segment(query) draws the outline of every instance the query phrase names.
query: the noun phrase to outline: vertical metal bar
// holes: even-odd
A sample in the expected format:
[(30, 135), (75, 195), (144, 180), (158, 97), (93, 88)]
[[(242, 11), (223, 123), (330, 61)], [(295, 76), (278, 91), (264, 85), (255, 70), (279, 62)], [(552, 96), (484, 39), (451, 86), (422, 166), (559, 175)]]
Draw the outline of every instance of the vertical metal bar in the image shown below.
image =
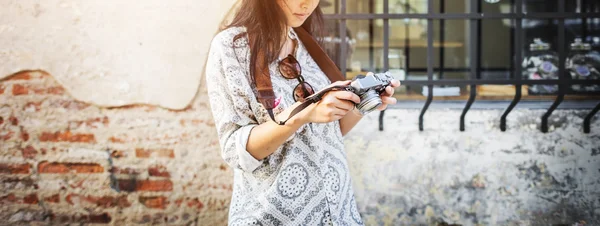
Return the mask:
[[(345, 78), (346, 77), (347, 67), (347, 44), (349, 40), (347, 40), (346, 23), (346, 19), (341, 19), (340, 22), (339, 30), (340, 38), (340, 57), (341, 55), (340, 64), (340, 69)], [(341, 0), (340, 12), (341, 16), (346, 14), (346, 6), (347, 0)]]
[[(428, 81), (432, 81), (433, 79), (433, 40), (433, 19), (427, 19), (427, 63)], [(423, 117), (428, 108), (432, 101), (433, 95), (433, 85), (429, 84), (428, 87), (428, 93), (427, 100), (420, 114), (419, 119), (419, 130), (423, 132)], [(433, 0), (428, 0), (428, 13), (432, 14), (434, 10), (433, 9)]]
[[(565, 83), (568, 83), (567, 79), (565, 76), (565, 65), (564, 63), (566, 58), (565, 49), (565, 18), (560, 18), (558, 22), (558, 38), (559, 68), (558, 91), (557, 98), (551, 106), (547, 111), (542, 117), (541, 131), (547, 134), (548, 130), (548, 118), (552, 113), (560, 104), (564, 98), (566, 86)], [(565, 12), (565, 0), (559, 0), (559, 5), (558, 9), (561, 14)]]
[[(439, 68), (438, 72), (440, 81), (444, 76), (444, 66), (445, 62), (444, 55), (445, 47), (444, 49), (445, 35), (445, 24), (446, 20), (442, 19), (441, 21), (440, 19), (439, 40)], [(440, 13), (445, 13), (445, 0), (441, 0), (440, 3)]]
[[(588, 19), (591, 19), (589, 18), (582, 18), (582, 41), (585, 41), (588, 35)], [(585, 6), (587, 2), (586, 0), (581, 0), (577, 6), (578, 8), (579, 6), (579, 10), (576, 11), (582, 12), (586, 11), (584, 12), (590, 11), (591, 13), (591, 10)]]
[[(374, 61), (374, 50), (375, 52), (374, 43), (374, 19), (369, 19), (369, 67), (369, 71), (374, 72), (376, 67)], [(369, 13), (372, 14), (374, 13), (374, 0), (368, 0)]]
[[(470, 24), (470, 38), (469, 40), (471, 44), (470, 59), (470, 64), (471, 68), (470, 75), (470, 80), (472, 81), (477, 79), (479, 71), (479, 42), (478, 31), (479, 29), (478, 24), (481, 22), (477, 19), (471, 19)], [(460, 131), (465, 131), (465, 116), (468, 111), (473, 103), (475, 99), (476, 95), (476, 85), (470, 85), (470, 96), (466, 105), (461, 115), (460, 120)], [(479, 9), (479, 0), (470, 0), (470, 13), (473, 14), (478, 13)]]
[(383, 21), (383, 70), (384, 72), (389, 70), (389, 37), (390, 33), (389, 20), (389, 0), (383, 0), (384, 7), (383, 10), (384, 15), (386, 15)]
[[(389, 25), (389, 20), (387, 16), (388, 14), (389, 16), (389, 6), (388, 4), (389, 0), (383, 0), (384, 7), (383, 12), (385, 16), (387, 17), (383, 19), (383, 59), (384, 66), (383, 64), (383, 70), (384, 72), (389, 70), (389, 34), (390, 30)], [(383, 126), (383, 121), (385, 110), (380, 112), (379, 123), (379, 131), (383, 131), (384, 127)]]
[[(507, 79), (514, 79), (512, 72), (514, 71), (515, 67), (514, 61), (515, 51), (515, 32), (516, 26), (514, 25), (510, 27), (510, 41), (509, 45), (510, 51), (509, 56), (513, 56), (513, 61), (511, 61), (509, 69), (509, 76), (511, 76)], [(511, 4), (511, 13), (515, 13), (514, 10), (515, 10), (514, 5), (515, 7), (515, 0), (511, 0), (509, 4)], [(508, 19), (510, 19), (510, 23), (514, 23), (516, 24), (516, 21), (514, 17), (512, 17)], [(485, 70), (490, 68), (485, 68), (487, 69), (482, 69)]]
[[(523, 57), (522, 53), (523, 40), (522, 17), (522, 0), (515, 0), (516, 7), (516, 11), (517, 19), (515, 19), (514, 48), (515, 55), (514, 60), (514, 69), (512, 79), (515, 81), (520, 81), (522, 78), (522, 65)], [(521, 90), (523, 85), (515, 85), (516, 92), (513, 100), (501, 117), (500, 127), (501, 131), (506, 131), (506, 119), (508, 115), (518, 103), (520, 101), (522, 93)]]
[[(410, 71), (410, 39), (409, 41), (410, 33), (409, 24), (405, 24), (405, 43), (404, 47), (405, 61), (405, 79), (409, 79), (408, 78)], [(408, 1), (405, 1), (404, 8), (405, 6), (404, 13), (408, 14), (410, 9), (410, 5)], [(406, 90), (407, 94), (411, 91), (410, 86), (406, 86)]]
[(600, 110), (600, 103), (598, 103), (594, 109), (585, 117), (583, 126), (584, 128), (584, 133), (590, 133), (590, 125), (592, 117)]

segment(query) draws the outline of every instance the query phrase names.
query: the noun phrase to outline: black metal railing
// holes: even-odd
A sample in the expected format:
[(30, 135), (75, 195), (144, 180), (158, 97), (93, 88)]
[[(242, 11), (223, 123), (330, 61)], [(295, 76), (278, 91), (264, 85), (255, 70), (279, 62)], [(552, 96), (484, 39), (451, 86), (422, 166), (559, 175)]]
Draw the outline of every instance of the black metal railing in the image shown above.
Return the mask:
[[(347, 20), (372, 20), (379, 19), (383, 20), (383, 71), (387, 71), (389, 67), (388, 52), (390, 31), (389, 19), (427, 19), (427, 80), (407, 80), (401, 81), (404, 86), (416, 85), (428, 87), (428, 93), (419, 117), (419, 130), (423, 130), (423, 117), (433, 101), (434, 85), (462, 85), (470, 87), (469, 97), (460, 117), (460, 130), (465, 131), (465, 116), (477, 98), (477, 85), (514, 85), (516, 89), (513, 99), (503, 113), (500, 119), (500, 131), (506, 131), (506, 118), (522, 99), (522, 93), (521, 89), (523, 85), (558, 85), (558, 90), (554, 102), (541, 117), (541, 132), (548, 132), (548, 119), (563, 101), (566, 95), (586, 96), (593, 100), (599, 100), (598, 104), (587, 115), (583, 123), (583, 129), (585, 133), (590, 133), (590, 126), (593, 116), (600, 110), (600, 92), (583, 92), (571, 90), (571, 84), (600, 85), (600, 80), (579, 80), (571, 79), (566, 74), (565, 64), (566, 56), (565, 19), (579, 19), (600, 18), (600, 12), (565, 12), (565, 2), (571, 0), (558, 0), (558, 12), (551, 13), (543, 12), (524, 12), (523, 8), (524, 0), (511, 0), (514, 12), (508, 13), (481, 13), (481, 0), (469, 0), (469, 13), (443, 13), (443, 3), (440, 7), (441, 12), (434, 12), (434, 0), (427, 0), (427, 13), (394, 14), (389, 12), (389, 0), (383, 0), (383, 13), (373, 14), (346, 14), (347, 0), (340, 0), (335, 2), (338, 13), (325, 15), (325, 19), (339, 21), (339, 32), (340, 40), (347, 40)], [(523, 21), (530, 19), (548, 19), (557, 20), (558, 37), (559, 75), (558, 79), (552, 79), (534, 80), (522, 79), (522, 69), (524, 36)], [(434, 67), (434, 20), (443, 20), (461, 19), (470, 21), (469, 38), (470, 56), (470, 68), (452, 70), (463, 70), (469, 72), (468, 79), (433, 79), (434, 68), (441, 72), (443, 71), (443, 46), (440, 50), (440, 67)], [(510, 78), (500, 79), (481, 78), (482, 69), (480, 64), (481, 48), (481, 22), (485, 19), (509, 19), (514, 22), (511, 45), (512, 58), (514, 66), (509, 69)], [(340, 45), (340, 59), (346, 59), (347, 49), (346, 45)], [(346, 60), (340, 60), (338, 65), (344, 73), (347, 69)], [(383, 110), (379, 118), (379, 129), (383, 130)], [(443, 34), (439, 40), (443, 42)]]

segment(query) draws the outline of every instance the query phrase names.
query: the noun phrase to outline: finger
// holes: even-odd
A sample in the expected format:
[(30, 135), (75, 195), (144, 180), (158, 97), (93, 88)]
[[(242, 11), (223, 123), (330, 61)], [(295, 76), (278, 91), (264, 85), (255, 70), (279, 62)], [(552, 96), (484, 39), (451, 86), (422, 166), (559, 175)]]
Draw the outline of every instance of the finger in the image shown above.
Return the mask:
[(389, 95), (387, 96), (391, 96), (393, 95), (395, 90), (394, 89), (394, 88), (389, 86), (387, 87), (386, 88), (386, 93)]
[(399, 80), (393, 79), (391, 82), (391, 86), (395, 88), (395, 87), (399, 87), (401, 84)]
[(348, 111), (346, 110), (341, 109), (337, 108), (332, 108), (334, 109), (328, 109), (327, 112), (328, 112), (327, 116), (332, 117), (342, 116), (346, 115)]
[(388, 105), (384, 103), (385, 104), (381, 104), (377, 109), (377, 110), (382, 111), (386, 109)]
[(382, 97), (381, 98), (383, 103), (386, 104), (395, 104), (397, 103), (397, 99), (393, 97), (390, 97), (384, 96)]
[(332, 121), (336, 121), (340, 120), (344, 117), (346, 116), (344, 115), (334, 115), (336, 116), (332, 117)]
[(341, 81), (337, 81), (329, 85), (331, 86), (328, 87), (336, 86), (345, 85), (349, 85), (351, 82), (351, 80), (345, 80)]
[(355, 105), (353, 102), (345, 100), (341, 100), (337, 105), (334, 106), (337, 108), (345, 111), (349, 111), (353, 109)]
[(351, 101), (355, 103), (360, 103), (360, 97), (354, 93), (353, 92), (345, 91), (338, 91), (333, 94), (335, 95), (337, 99)]
[(391, 96), (393, 95), (395, 90), (391, 87), (389, 86), (385, 88), (384, 93), (383, 91), (380, 95), (381, 97), (386, 96)]

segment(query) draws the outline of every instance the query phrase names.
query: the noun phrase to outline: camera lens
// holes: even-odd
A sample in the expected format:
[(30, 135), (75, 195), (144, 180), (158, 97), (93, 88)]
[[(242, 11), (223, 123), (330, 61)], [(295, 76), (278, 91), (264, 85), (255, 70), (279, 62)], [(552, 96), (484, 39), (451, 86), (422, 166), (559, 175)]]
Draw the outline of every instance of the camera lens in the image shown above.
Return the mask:
[(372, 90), (369, 91), (364, 93), (360, 96), (361, 101), (358, 105), (357, 107), (360, 112), (364, 115), (374, 110), (382, 104), (382, 101), (376, 91)]

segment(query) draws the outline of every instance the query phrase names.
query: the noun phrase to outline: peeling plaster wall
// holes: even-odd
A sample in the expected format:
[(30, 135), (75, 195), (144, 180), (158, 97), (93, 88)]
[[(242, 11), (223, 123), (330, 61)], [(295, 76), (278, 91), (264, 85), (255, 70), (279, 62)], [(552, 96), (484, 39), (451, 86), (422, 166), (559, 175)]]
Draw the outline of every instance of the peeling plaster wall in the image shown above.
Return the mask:
[(470, 110), (466, 117), (466, 132), (460, 132), (458, 128), (461, 110), (429, 110), (425, 116), (423, 133), (418, 130), (418, 117), (421, 110), (395, 109), (386, 111), (385, 131), (378, 131), (378, 114), (370, 114), (356, 126), (361, 129), (352, 131), (345, 141), (359, 207), (368, 225), (396, 225), (450, 223), (465, 225), (548, 225), (561, 224), (572, 225), (578, 222), (585, 222), (589, 225), (600, 225), (600, 120), (593, 121), (591, 134), (582, 133), (582, 120), (589, 111), (561, 110), (555, 111), (549, 121), (550, 132), (545, 134), (539, 131), (540, 118), (546, 111), (517, 109), (508, 116), (508, 130), (504, 132), (499, 131), (499, 120), (503, 110)]
[(92, 224), (125, 225), (224, 225), (227, 221), (227, 214), (232, 188), (232, 171), (221, 159), (216, 131), (210, 111), (205, 87), (201, 87), (197, 97), (187, 109), (175, 111), (148, 105), (136, 105), (114, 108), (105, 108), (75, 100), (51, 75), (37, 71), (16, 74), (0, 81), (0, 225), (87, 225)]
[(174, 1), (152, 0), (3, 0), (0, 12), (0, 79), (23, 70), (43, 70), (51, 74), (78, 100), (103, 106), (120, 106), (137, 103), (158, 105), (172, 109), (182, 109), (189, 105), (197, 92), (211, 40), (222, 21), (236, 0), (180, 0)]

